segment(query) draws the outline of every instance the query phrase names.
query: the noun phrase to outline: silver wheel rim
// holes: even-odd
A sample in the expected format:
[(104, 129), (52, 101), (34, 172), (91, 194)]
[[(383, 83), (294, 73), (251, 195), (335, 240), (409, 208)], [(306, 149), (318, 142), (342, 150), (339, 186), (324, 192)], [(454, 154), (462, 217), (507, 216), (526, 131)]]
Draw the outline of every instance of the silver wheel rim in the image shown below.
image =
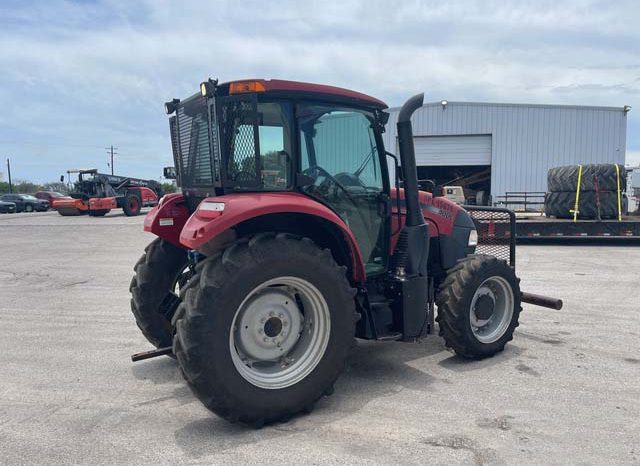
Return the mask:
[(232, 361), (239, 374), (246, 380), (255, 386), (266, 389), (282, 389), (296, 384), (309, 375), (316, 367), (325, 353), (330, 335), (330, 317), (329, 308), (322, 294), (314, 285), (303, 279), (296, 277), (279, 277), (267, 281), (252, 290), (240, 305), (235, 314), (230, 331), (229, 344)]
[[(472, 331), (477, 340), (486, 344), (495, 342), (502, 337), (510, 325), (513, 314), (514, 302), (514, 298), (513, 291), (508, 281), (502, 277), (498, 276), (494, 276), (487, 279), (479, 286), (475, 292), (471, 303), (470, 312), (470, 323)], [(481, 300), (485, 301), (490, 300), (493, 305), (493, 311), (490, 316), (482, 315), (478, 315), (479, 311), (478, 306)]]

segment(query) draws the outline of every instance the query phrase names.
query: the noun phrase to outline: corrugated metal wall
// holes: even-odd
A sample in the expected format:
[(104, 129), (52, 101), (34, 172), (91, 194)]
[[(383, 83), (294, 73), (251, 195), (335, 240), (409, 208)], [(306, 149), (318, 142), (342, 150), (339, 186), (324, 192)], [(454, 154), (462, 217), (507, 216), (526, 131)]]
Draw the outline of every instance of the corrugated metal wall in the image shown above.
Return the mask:
[[(546, 191), (546, 173), (549, 168), (557, 166), (582, 163), (625, 163), (626, 117), (622, 108), (508, 104), (449, 102), (445, 108), (439, 103), (426, 104), (412, 116), (414, 136), (449, 135), (492, 135), (492, 196), (499, 196), (508, 191)], [(396, 121), (399, 109), (390, 109), (391, 115), (384, 136), (386, 149), (397, 153)]]

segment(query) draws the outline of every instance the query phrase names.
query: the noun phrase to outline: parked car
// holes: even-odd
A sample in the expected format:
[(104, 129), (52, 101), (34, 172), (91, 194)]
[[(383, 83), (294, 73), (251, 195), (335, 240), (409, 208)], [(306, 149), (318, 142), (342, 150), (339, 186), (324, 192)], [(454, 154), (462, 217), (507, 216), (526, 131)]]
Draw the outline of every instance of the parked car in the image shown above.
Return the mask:
[(10, 202), (0, 201), (0, 213), (15, 213), (16, 211), (16, 204), (12, 202)]
[(16, 208), (16, 212), (46, 211), (49, 207), (49, 201), (38, 199), (32, 195), (24, 194), (5, 194), (0, 197), (0, 201), (15, 203)]
[(58, 192), (52, 191), (39, 191), (34, 194), (34, 196), (39, 199), (49, 201), (49, 207), (56, 210), (56, 206), (55, 204), (56, 200), (65, 199), (71, 199), (71, 197)]

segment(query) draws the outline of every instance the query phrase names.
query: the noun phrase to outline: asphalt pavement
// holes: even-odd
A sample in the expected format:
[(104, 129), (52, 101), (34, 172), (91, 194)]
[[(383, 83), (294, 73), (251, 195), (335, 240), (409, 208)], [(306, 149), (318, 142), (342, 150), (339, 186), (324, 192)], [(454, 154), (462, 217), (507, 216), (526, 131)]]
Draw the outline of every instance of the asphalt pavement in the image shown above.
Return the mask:
[(152, 236), (142, 231), (142, 216), (130, 218), (115, 212), (103, 218), (63, 217), (53, 213), (0, 215), (0, 464), (30, 464), (343, 464), (440, 464), (445, 465), (640, 464), (640, 246), (519, 246), (518, 270), (523, 290), (564, 298), (565, 307), (561, 312), (525, 305), (514, 341), (498, 356), (479, 362), (464, 361), (447, 350), (437, 335), (415, 344), (358, 342), (332, 396), (321, 399), (313, 413), (257, 430), (230, 424), (205, 409), (182, 381), (175, 360), (165, 357), (133, 364), (129, 355), (150, 348), (130, 314), (128, 288), (133, 265)]

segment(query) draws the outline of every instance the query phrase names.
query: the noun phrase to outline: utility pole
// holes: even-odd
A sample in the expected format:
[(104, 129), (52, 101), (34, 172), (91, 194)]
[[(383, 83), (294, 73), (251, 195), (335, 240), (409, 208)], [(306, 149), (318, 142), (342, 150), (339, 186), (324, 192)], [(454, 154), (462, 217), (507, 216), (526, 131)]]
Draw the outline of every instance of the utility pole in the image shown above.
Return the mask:
[(114, 161), (114, 155), (117, 155), (117, 152), (113, 152), (119, 148), (117, 148), (112, 145), (109, 147), (104, 149), (107, 151), (107, 154), (110, 154), (110, 160), (111, 174), (114, 175), (114, 164), (113, 159)]
[(9, 192), (12, 193), (12, 184), (11, 175), (10, 160), (8, 157), (6, 161), (7, 165), (8, 176), (9, 188)]

